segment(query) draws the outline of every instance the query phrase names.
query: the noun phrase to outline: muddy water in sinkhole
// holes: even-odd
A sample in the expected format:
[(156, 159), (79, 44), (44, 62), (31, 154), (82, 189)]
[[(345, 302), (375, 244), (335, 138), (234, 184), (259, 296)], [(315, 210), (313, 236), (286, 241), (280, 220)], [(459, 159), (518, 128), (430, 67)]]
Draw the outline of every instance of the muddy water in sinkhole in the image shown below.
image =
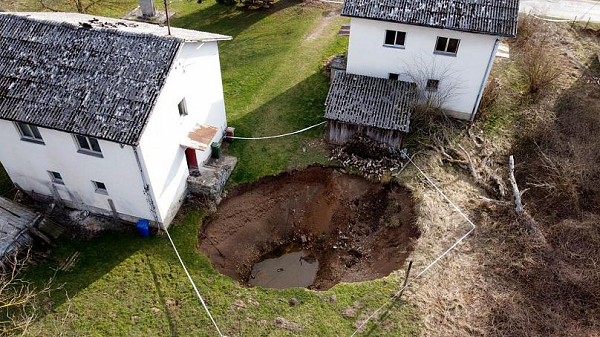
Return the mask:
[(307, 251), (304, 251), (294, 246), (279, 249), (265, 257), (259, 262), (253, 265), (250, 275), (247, 281), (248, 285), (253, 286), (260, 286), (266, 288), (272, 288), (283, 289), (293, 287), (310, 287), (314, 282), (319, 268), (319, 264), (314, 255)]

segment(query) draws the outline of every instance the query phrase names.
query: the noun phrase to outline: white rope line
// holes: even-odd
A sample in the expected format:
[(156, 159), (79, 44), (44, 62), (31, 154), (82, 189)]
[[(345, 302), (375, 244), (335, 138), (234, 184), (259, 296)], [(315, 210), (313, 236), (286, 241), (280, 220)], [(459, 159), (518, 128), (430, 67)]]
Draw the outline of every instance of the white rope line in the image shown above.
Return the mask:
[(209, 317), (212, 323), (221, 337), (225, 337), (217, 325), (215, 321), (203, 299), (196, 285), (188, 271), (169, 233), (167, 229), (161, 224), (162, 229), (166, 233), (169, 240), (189, 280), (192, 285), (195, 292), (205, 310)]
[(551, 22), (570, 22), (574, 20), (568, 19), (553, 19), (541, 17), (537, 15), (533, 14), (532, 15), (532, 16), (540, 20)]
[(284, 134), (272, 136), (256, 137), (244, 137), (230, 136), (226, 136), (224, 137), (230, 139), (251, 140), (256, 140), (271, 139), (283, 137), (292, 135), (300, 133), (316, 127), (322, 125), (326, 123), (326, 121), (324, 121), (319, 123), (294, 132)]
[[(465, 218), (468, 223), (472, 226), (470, 230), (459, 239), (414, 277), (412, 279), (413, 281), (419, 278), (451, 251), (456, 248), (459, 244), (475, 230), (476, 226), (437, 186), (433, 182), (412, 160), (411, 158), (405, 155), (409, 162), (413, 164), (417, 169), (426, 179), (444, 198), (461, 216)], [(378, 308), (362, 322), (350, 337), (354, 336), (380, 311), (389, 303), (387, 301)], [(406, 284), (392, 296), (392, 301), (396, 299), (410, 284), (412, 280), (407, 280)]]

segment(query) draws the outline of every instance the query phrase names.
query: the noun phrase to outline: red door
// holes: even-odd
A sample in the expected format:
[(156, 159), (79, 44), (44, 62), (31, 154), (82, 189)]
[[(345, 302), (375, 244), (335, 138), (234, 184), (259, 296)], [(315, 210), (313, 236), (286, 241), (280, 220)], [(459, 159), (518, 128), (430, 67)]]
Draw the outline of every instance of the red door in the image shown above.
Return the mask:
[(189, 168), (195, 167), (196, 169), (198, 166), (198, 164), (195, 149), (191, 148), (187, 148), (185, 152), (186, 156), (187, 163)]

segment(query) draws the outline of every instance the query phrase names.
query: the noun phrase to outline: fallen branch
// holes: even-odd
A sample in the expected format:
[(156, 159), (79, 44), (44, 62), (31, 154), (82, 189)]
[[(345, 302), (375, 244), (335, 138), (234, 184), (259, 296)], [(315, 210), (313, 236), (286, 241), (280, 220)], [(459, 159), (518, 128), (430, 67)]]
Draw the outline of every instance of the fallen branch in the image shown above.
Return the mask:
[(521, 197), (516, 180), (514, 174), (515, 165), (514, 163), (514, 159), (513, 155), (510, 155), (509, 160), (509, 181), (511, 185), (512, 190), (515, 204), (515, 211), (519, 216), (523, 214), (523, 209)]
[(491, 199), (483, 196), (479, 196), (480, 199), (486, 202), (499, 206), (507, 208), (512, 208), (513, 206), (512, 204), (508, 202), (495, 199)]
[(531, 232), (535, 225), (535, 220), (524, 210), (522, 202), (522, 194), (519, 190), (514, 174), (515, 167), (514, 158), (511, 154), (509, 160), (509, 180), (511, 185), (515, 206), (515, 212), (520, 219), (525, 223), (526, 229), (529, 232)]

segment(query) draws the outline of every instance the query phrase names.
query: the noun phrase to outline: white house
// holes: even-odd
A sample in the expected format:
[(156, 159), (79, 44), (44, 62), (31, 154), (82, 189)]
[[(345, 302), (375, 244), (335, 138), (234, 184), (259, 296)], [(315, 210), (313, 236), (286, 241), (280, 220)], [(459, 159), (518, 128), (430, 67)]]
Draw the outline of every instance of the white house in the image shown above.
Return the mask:
[[(388, 80), (398, 80), (415, 83), (418, 94), (417, 100), (422, 100), (426, 96), (435, 96), (444, 110), (454, 117), (469, 120), (474, 118), (495, 57), (501, 37), (512, 37), (516, 36), (519, 0), (345, 0), (342, 15), (351, 18), (346, 72), (355, 76), (340, 76), (332, 82), (332, 92), (339, 93), (349, 88), (349, 82), (364, 76), (378, 78), (377, 85), (381, 87)], [(328, 98), (326, 116), (330, 121), (357, 124), (367, 127), (381, 127), (363, 118), (355, 118), (359, 115), (369, 116), (380, 113), (379, 104), (397, 113), (381, 117), (393, 120), (400, 119), (407, 122), (397, 130), (408, 131), (410, 113), (409, 109), (401, 109), (397, 106), (387, 106), (384, 102), (393, 102), (407, 93), (397, 92), (385, 95), (378, 105), (364, 106), (356, 103), (360, 99), (347, 94), (355, 103), (351, 105), (341, 104), (340, 98)]]
[(173, 28), (167, 35), (167, 28), (149, 24), (66, 13), (16, 13), (0, 15), (0, 161), (15, 185), (32, 196), (58, 200), (67, 206), (132, 221), (142, 218), (167, 225), (171, 222), (185, 196), (189, 168), (200, 165), (211, 156), (211, 142), (221, 142), (226, 126), (226, 119), (217, 42), (231, 37), (216, 34)]

